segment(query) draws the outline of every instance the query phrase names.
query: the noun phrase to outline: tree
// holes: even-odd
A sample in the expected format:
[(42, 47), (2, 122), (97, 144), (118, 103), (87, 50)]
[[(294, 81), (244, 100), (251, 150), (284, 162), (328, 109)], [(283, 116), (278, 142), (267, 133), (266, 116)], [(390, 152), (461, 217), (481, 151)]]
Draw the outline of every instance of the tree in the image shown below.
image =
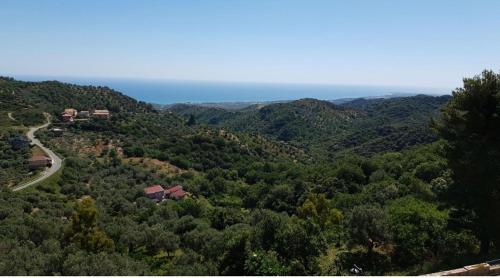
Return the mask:
[(442, 115), (442, 120), (434, 125), (441, 137), (445, 139), (447, 143), (445, 150), (448, 165), (452, 172), (452, 178), (453, 182), (450, 187), (450, 201), (457, 207), (471, 211), (477, 216), (475, 220), (476, 233), (481, 242), (481, 253), (488, 253), (492, 239), (499, 239), (500, 221), (498, 214), (500, 210), (500, 81), (500, 75), (490, 71), (484, 71), (482, 75), (464, 79), (464, 87), (453, 91), (453, 97), (444, 109)]
[(252, 250), (260, 249), (265, 250), (276, 249), (276, 239), (278, 231), (282, 224), (288, 222), (288, 217), (286, 213), (277, 213), (273, 211), (264, 209), (253, 210), (250, 223), (254, 228), (251, 241), (252, 245)]
[(309, 220), (304, 220), (295, 216), (289, 217), (288, 221), (282, 222), (275, 236), (276, 244), (276, 250), (280, 256), (290, 264), (291, 270), (291, 275), (311, 275), (316, 273), (319, 271), (317, 258), (325, 251), (326, 245), (326, 241), (321, 232), (318, 225)]
[(100, 252), (102, 253), (89, 253), (82, 251), (72, 253), (68, 254), (63, 264), (62, 275), (75, 276), (93, 276), (104, 275), (108, 276), (115, 275), (145, 275), (147, 270), (143, 263), (138, 262), (128, 257), (125, 257), (116, 253), (111, 254)]
[(152, 243), (156, 251), (161, 250), (162, 250), (166, 252), (169, 257), (173, 252), (179, 248), (179, 244), (180, 240), (178, 236), (169, 231), (166, 231), (162, 230), (157, 234), (156, 234)]
[(311, 194), (306, 200), (301, 207), (297, 208), (298, 215), (303, 218), (307, 218), (311, 219), (317, 223), (323, 229), (332, 225), (339, 224), (343, 217), (341, 212), (335, 208), (331, 208), (330, 202), (326, 199), (325, 194)]
[(77, 202), (74, 212), (71, 219), (71, 223), (66, 233), (67, 238), (71, 241), (79, 244), (84, 249), (95, 252), (106, 251), (112, 251), (114, 248), (114, 242), (97, 226), (98, 214), (97, 208), (93, 199), (89, 197), (85, 197)]
[(395, 259), (402, 265), (410, 265), (422, 261), (424, 258), (437, 255), (442, 249), (446, 234), (446, 227), (448, 219), (448, 212), (438, 210), (436, 205), (411, 197), (405, 197), (393, 201), (389, 206), (389, 221), (393, 236), (393, 241), (396, 246), (396, 255)]
[(281, 184), (275, 186), (271, 188), (269, 194), (264, 198), (263, 203), (264, 207), (270, 209), (277, 211), (285, 211), (291, 214), (294, 212), (295, 208), (294, 203), (295, 205), (295, 196), (293, 188), (287, 184)]
[(220, 252), (220, 263), (219, 267), (222, 275), (243, 275), (245, 267), (245, 260), (247, 253), (247, 249), (248, 241), (250, 236), (251, 230), (249, 226), (245, 224), (236, 224), (224, 230), (224, 241), (225, 239), (224, 248)]
[(187, 125), (190, 126), (192, 126), (196, 124), (196, 120), (194, 115), (192, 113), (189, 117), (188, 122), (187, 120)]
[(367, 246), (370, 251), (373, 247), (375, 242), (380, 243), (384, 243), (390, 238), (390, 234), (387, 214), (381, 207), (374, 205), (361, 205), (353, 208), (347, 219), (346, 223), (350, 236), (351, 242)]
[[(154, 273), (154, 275), (171, 276), (215, 276), (219, 275), (217, 267), (213, 260), (202, 256), (193, 251), (189, 249), (185, 249), (182, 253), (173, 257), (171, 261), (166, 264), (162, 266), (162, 271)], [(213, 257), (217, 259), (217, 256)]]
[(336, 176), (338, 180), (338, 187), (344, 187), (344, 189), (350, 193), (355, 193), (359, 191), (361, 186), (366, 180), (363, 170), (357, 165), (347, 163), (341, 165), (337, 171)]

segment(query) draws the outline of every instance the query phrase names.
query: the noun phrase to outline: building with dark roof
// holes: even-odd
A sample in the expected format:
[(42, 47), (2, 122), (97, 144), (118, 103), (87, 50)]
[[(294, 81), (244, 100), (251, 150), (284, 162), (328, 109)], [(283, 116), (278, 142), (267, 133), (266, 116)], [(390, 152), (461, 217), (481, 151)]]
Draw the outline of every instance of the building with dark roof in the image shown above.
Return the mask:
[(146, 187), (144, 190), (144, 192), (147, 197), (156, 201), (159, 202), (163, 200), (165, 194), (165, 190), (159, 185), (152, 185), (154, 186)]
[(90, 112), (88, 111), (82, 111), (78, 112), (78, 117), (82, 118), (86, 118), (90, 117)]
[(29, 169), (34, 170), (52, 166), (51, 165), (52, 163), (52, 159), (46, 156), (32, 156), (28, 161), (28, 165)]

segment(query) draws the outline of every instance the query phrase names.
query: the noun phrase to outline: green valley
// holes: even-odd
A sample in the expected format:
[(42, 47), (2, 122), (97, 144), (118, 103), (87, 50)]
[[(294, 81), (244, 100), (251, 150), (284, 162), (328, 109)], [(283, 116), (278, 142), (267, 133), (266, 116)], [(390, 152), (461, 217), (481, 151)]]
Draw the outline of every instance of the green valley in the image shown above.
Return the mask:
[[(464, 80), (464, 87), (447, 96), (418, 96), (381, 99), (356, 99), (340, 104), (314, 99), (307, 99), (230, 109), (181, 104), (162, 110), (106, 87), (76, 85), (54, 81), (27, 82), (0, 77), (0, 274), (7, 275), (349, 275), (355, 264), (367, 275), (416, 275), (481, 262), (500, 255), (499, 223), (493, 212), (499, 211), (499, 152), (500, 75), (485, 70), (482, 75)], [(53, 120), (50, 126), (37, 132), (35, 137), (64, 159), (62, 168), (46, 181), (13, 193), (11, 188), (41, 172), (44, 168), (31, 169), (27, 163), (30, 157), (44, 155), (22, 139), (28, 128), (45, 122), (44, 113), (49, 113)], [(180, 186), (186, 194), (175, 199), (169, 190)], [(159, 197), (152, 197), (147, 189), (161, 188)]]

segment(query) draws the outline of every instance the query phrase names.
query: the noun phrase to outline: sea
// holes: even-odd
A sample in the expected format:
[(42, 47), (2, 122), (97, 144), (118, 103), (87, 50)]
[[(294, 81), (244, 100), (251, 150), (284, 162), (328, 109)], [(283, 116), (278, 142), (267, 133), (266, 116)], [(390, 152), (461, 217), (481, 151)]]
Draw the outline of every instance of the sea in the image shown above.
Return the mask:
[(292, 100), (304, 98), (313, 98), (325, 100), (332, 100), (348, 98), (369, 97), (374, 97), (392, 95), (421, 94), (438, 95), (449, 94), (452, 89), (442, 88), (409, 87), (375, 86), (335, 85), (295, 84), (261, 83), (239, 82), (186, 81), (171, 80), (100, 78), (65, 77), (14, 75), (15, 79), (26, 81), (39, 81), (54, 80), (81, 85), (106, 86), (138, 100), (156, 104), (191, 103), (253, 102), (262, 102), (288, 100)]

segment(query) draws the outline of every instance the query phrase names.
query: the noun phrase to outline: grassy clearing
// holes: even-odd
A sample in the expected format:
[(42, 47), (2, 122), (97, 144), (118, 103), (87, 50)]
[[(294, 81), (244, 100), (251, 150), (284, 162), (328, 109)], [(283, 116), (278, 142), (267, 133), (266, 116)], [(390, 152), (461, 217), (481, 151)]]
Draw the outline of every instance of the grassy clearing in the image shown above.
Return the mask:
[(181, 169), (174, 165), (167, 162), (161, 161), (157, 159), (137, 157), (133, 157), (127, 158), (122, 159), (122, 162), (133, 166), (139, 166), (151, 170), (155, 172), (162, 173), (170, 177), (188, 172), (188, 171)]
[(47, 156), (47, 155), (40, 147), (35, 145), (31, 148), (31, 152), (32, 156)]

